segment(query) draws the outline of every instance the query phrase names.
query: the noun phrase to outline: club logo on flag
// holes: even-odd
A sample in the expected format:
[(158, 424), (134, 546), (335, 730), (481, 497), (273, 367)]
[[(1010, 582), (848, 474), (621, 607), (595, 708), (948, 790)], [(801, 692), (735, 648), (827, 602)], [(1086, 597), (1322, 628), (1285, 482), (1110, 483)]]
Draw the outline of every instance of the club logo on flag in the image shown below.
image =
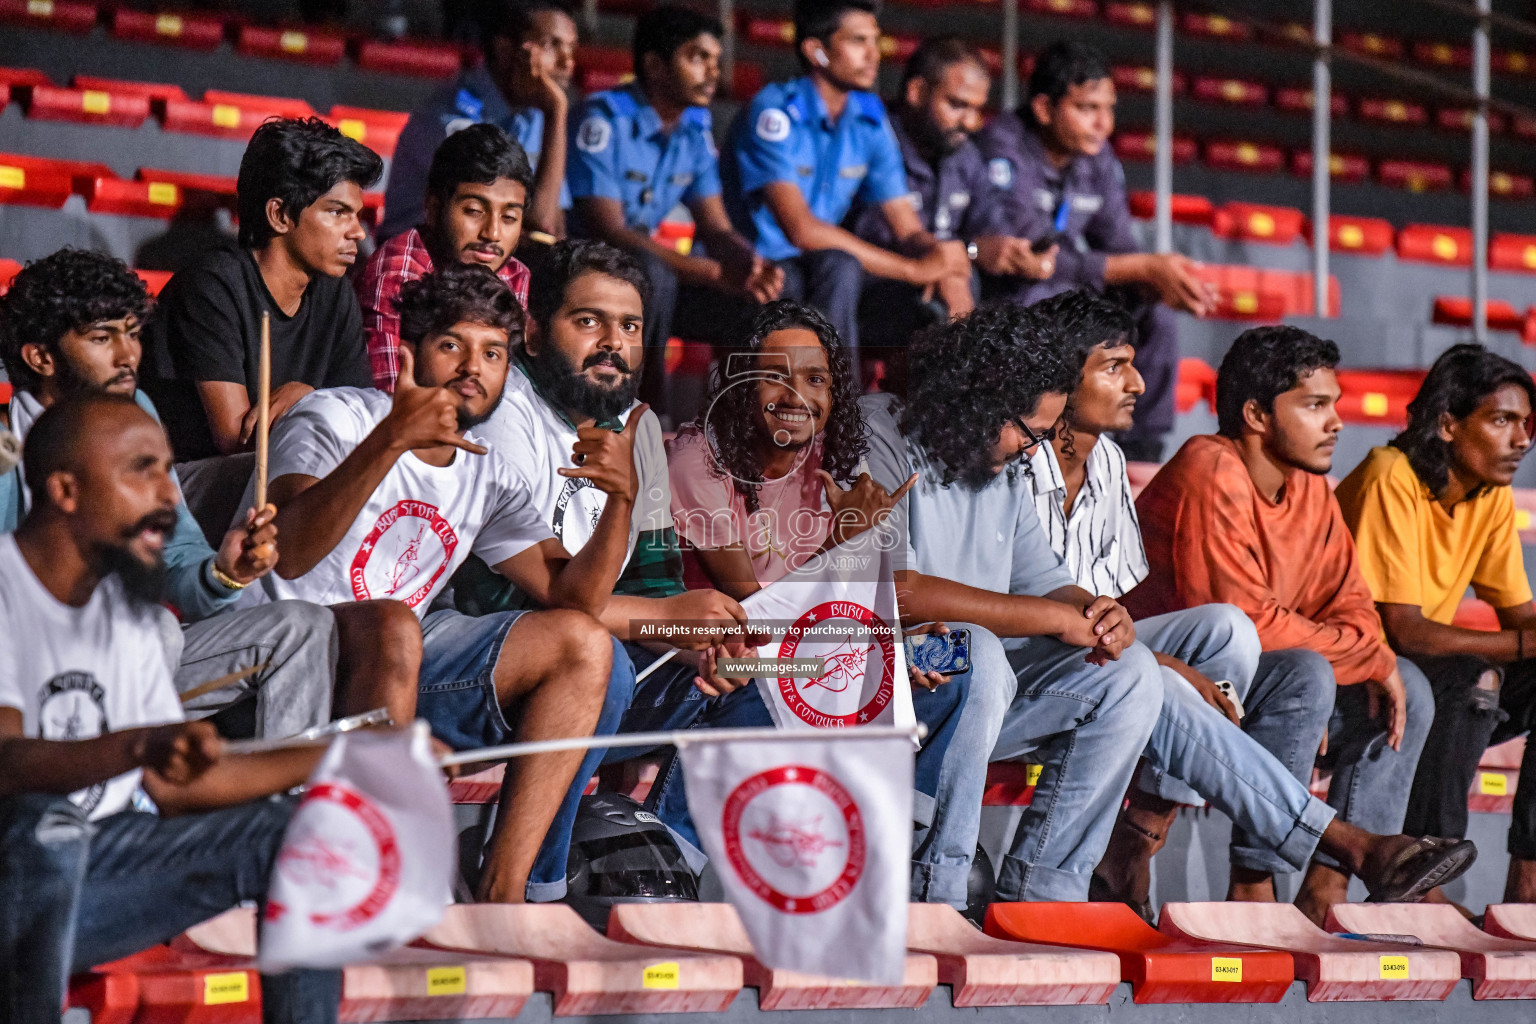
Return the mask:
[[(315, 925), (347, 931), (377, 917), (399, 888), (401, 865), (399, 844), (388, 820), (367, 797), (348, 786), (328, 782), (310, 789), (302, 806), (313, 806), (312, 813), (296, 817), (296, 824), (279, 855), (275, 870), (292, 886), (301, 890), (303, 903), (310, 907), (309, 919)], [(269, 899), (265, 918), (275, 920), (287, 912), (285, 903)]]
[(865, 872), (866, 839), (863, 819), (852, 795), (830, 774), (806, 765), (786, 765), (758, 773), (738, 785), (726, 799), (722, 814), (722, 834), (728, 861), (744, 884), (763, 900), (785, 913), (805, 914), (825, 911), (847, 897)]
[[(891, 627), (870, 609), (853, 601), (828, 601), (811, 608), (791, 626), (779, 647), (779, 659), (821, 657), (826, 668), (822, 675), (813, 678), (781, 677), (776, 681), (779, 692), (789, 710), (803, 722), (818, 728), (868, 724), (890, 705), (894, 692), (895, 656)], [(866, 693), (869, 699), (849, 711), (849, 696), (861, 701)], [(830, 635), (828, 640), (816, 638), (820, 634)]]

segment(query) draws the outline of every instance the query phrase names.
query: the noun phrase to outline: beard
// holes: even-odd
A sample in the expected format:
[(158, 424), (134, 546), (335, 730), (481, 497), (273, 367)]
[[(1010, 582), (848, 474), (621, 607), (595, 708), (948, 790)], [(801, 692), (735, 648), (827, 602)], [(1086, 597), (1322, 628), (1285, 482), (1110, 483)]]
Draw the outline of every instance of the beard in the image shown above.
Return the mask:
[(488, 405), (484, 412), (478, 415), (474, 415), (461, 408), (457, 412), (457, 424), (459, 432), (466, 432), (488, 421), (499, 408), (505, 393), (504, 388), (502, 392), (496, 399)]
[(124, 533), (124, 543), (107, 547), (102, 552), (103, 572), (119, 578), (131, 602), (140, 605), (159, 605), (164, 599), (168, 570), (162, 556), (157, 556), (153, 563), (147, 564), (131, 553), (127, 546), (128, 541), (148, 529), (160, 529), (168, 539), (177, 527), (175, 510), (164, 509), (145, 516)]
[[(560, 408), (570, 409), (601, 422), (615, 419), (633, 404), (639, 385), (639, 374), (616, 352), (601, 351), (588, 357), (580, 368), (576, 367), (562, 351), (552, 345), (547, 347), (537, 356), (528, 356), (527, 363), (530, 375), (542, 393)], [(604, 387), (580, 375), (584, 370), (599, 365), (609, 365), (625, 376), (618, 386)]]

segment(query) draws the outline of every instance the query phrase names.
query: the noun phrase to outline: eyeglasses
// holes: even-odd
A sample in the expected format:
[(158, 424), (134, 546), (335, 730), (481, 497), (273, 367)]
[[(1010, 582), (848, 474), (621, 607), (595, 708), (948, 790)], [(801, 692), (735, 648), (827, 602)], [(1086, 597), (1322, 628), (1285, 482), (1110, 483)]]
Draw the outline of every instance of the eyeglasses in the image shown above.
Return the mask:
[(1037, 433), (1020, 417), (1016, 416), (1011, 419), (1014, 424), (1022, 433), (1026, 440), (1023, 450), (1027, 451), (1054, 440), (1058, 433), (1054, 426)]

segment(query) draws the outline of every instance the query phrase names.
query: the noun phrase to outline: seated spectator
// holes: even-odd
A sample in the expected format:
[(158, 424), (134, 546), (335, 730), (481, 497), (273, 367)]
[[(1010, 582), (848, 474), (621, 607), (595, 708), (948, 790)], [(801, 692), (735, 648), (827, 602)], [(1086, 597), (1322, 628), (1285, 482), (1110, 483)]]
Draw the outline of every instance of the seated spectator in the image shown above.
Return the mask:
[[(1433, 711), (1429, 686), (1420, 670), (1388, 649), (1347, 528), (1325, 478), (1342, 425), (1335, 407), (1340, 393), (1334, 371), (1339, 358), (1336, 346), (1295, 327), (1259, 327), (1241, 333), (1223, 359), (1216, 388), (1219, 435), (1192, 437), (1146, 487), (1136, 502), (1150, 573), (1125, 599), (1137, 616), (1149, 616), (1214, 602), (1232, 603), (1252, 618), (1264, 650), (1250, 695), (1279, 689), (1308, 694), (1273, 724), (1257, 718), (1245, 730), (1284, 762), (1298, 780), (1309, 780), (1314, 757), (1326, 735), (1326, 764), (1334, 770), (1327, 800), (1342, 820), (1379, 835), (1402, 831), (1411, 782)], [(1329, 906), (1346, 898), (1350, 868), (1320, 850), (1309, 867), (1295, 902), (1313, 921), (1322, 922)]]
[[(211, 723), (184, 722), (163, 643), (157, 581), (177, 523), (178, 488), (171, 474), (171, 449), (158, 422), (128, 396), (97, 393), (65, 398), (40, 415), (29, 433), (23, 473), (34, 503), (14, 534), (0, 535), (0, 624), (9, 652), (0, 662), (0, 894), (7, 920), (0, 932), (0, 1016), (10, 1024), (58, 1024), (70, 974), (144, 950), (247, 900), (262, 900), (297, 797), (282, 794), (304, 782), (323, 752), (313, 747), (227, 756)], [(297, 971), (262, 978), (264, 1020), (335, 1022), (341, 991), (340, 972)], [(134, 793), (142, 787), (159, 814), (134, 809)]]
[[(1047, 276), (1041, 268), (1054, 254), (1037, 255), (1021, 240), (1007, 237), (998, 223), (1002, 196), (988, 178), (986, 164), (971, 137), (982, 127), (991, 81), (984, 57), (974, 46), (952, 35), (924, 40), (908, 61), (891, 125), (903, 160), (911, 202), (924, 229), (938, 241), (960, 240), (981, 269), (1036, 278)], [(973, 281), (969, 275), (942, 278), (932, 303), (923, 303), (925, 289), (895, 280), (872, 281), (866, 286), (861, 306), (861, 328), (866, 344), (904, 347), (914, 330), (973, 305)], [(889, 220), (877, 206), (855, 205), (854, 232), (864, 240), (884, 248), (896, 247)]]
[(412, 114), (398, 140), (386, 189), (384, 222), (378, 236), (385, 241), (423, 222), (430, 163), (443, 139), (472, 124), (489, 123), (500, 127), (521, 146), (535, 170), (524, 219), (528, 230), (559, 238), (564, 235), (563, 210), (571, 205), (565, 184), (568, 97), (575, 65), (577, 30), (573, 9), (563, 0), (481, 0), (476, 4), (483, 58), (438, 90)]
[[(1409, 796), (1406, 827), (1437, 836), (1463, 837), (1467, 828), (1467, 800), (1484, 747), (1526, 734), (1536, 721), (1536, 660), (1536, 620), (1511, 491), (1515, 471), (1531, 446), (1532, 409), (1536, 406), (1536, 386), (1522, 367), (1475, 344), (1448, 349), (1435, 362), (1410, 406), (1408, 427), (1387, 446), (1376, 448), (1338, 487), (1337, 498), (1358, 549), (1360, 571), (1375, 600), (1389, 644), (1428, 677), (1436, 708)], [(1511, 858), (1503, 902), (1536, 902), (1536, 776), (1536, 758), (1525, 759), (1516, 791), (1508, 847)], [(1456, 626), (1453, 618), (1470, 585), (1476, 596), (1494, 607), (1500, 628), (1493, 632)]]
[(399, 314), (394, 306), (403, 285), (432, 271), (435, 263), (455, 260), (489, 267), (510, 288), (520, 304), (527, 307), (529, 269), (513, 256), (521, 236), (528, 189), (534, 179), (525, 152), (495, 124), (477, 124), (456, 132), (439, 144), (427, 176), (423, 223), (391, 238), (373, 253), (355, 283), (375, 388), (392, 393), (398, 372)]
[[(422, 617), (420, 691), (397, 695), (396, 719), (425, 718), (439, 741), (457, 750), (542, 739), (612, 733), (634, 686), (629, 666), (588, 613), (602, 610), (622, 564), (636, 491), (631, 460), (634, 431), (619, 434), (572, 472), (609, 496), (608, 510), (592, 526), (591, 541), (572, 557), (544, 523), (526, 487), (501, 457), (489, 456), (475, 432), (501, 403), (508, 365), (508, 341), (522, 326), (522, 310), (504, 284), (485, 267), (451, 262), (401, 288), (400, 374), (393, 397), (368, 389), (330, 389), (305, 397), (273, 432), (271, 492), (286, 556), (265, 584), (269, 597), (299, 597), (326, 606), (388, 597)], [(566, 857), (577, 801), (601, 752), (564, 751), (509, 761), (497, 822), (485, 855), (477, 896), (495, 903), (558, 899), (564, 894)], [(431, 605), (472, 550), (548, 610), (525, 615), (512, 611), (475, 618)]]
[[(653, 402), (663, 395), (666, 341), (673, 335), (720, 343), (737, 336), (735, 320), (744, 321), (753, 304), (777, 299), (783, 284), (783, 270), (754, 252), (751, 244), (732, 228), (724, 206), (709, 107), (718, 86), (722, 28), (716, 19), (682, 7), (662, 4), (640, 16), (633, 37), (635, 80), (631, 85), (589, 97), (578, 112), (569, 175), (579, 235), (596, 238), (637, 255), (652, 287), (646, 311), (644, 397)], [(694, 249), (686, 255), (651, 238), (659, 224), (680, 202), (688, 208), (695, 224)]]
[[(1024, 102), (1016, 111), (999, 114), (977, 137), (993, 183), (1004, 193), (998, 229), (1017, 241), (1000, 259), (1018, 266), (985, 283), (984, 293), (1028, 304), (1056, 292), (1082, 287), (1109, 294), (1136, 314), (1140, 339), (1138, 359), (1147, 390), (1131, 429), (1119, 441), (1132, 460), (1161, 461), (1162, 437), (1173, 425), (1178, 356), (1175, 309), (1203, 316), (1215, 310), (1215, 290), (1195, 276), (1198, 264), (1177, 253), (1139, 253), (1126, 200), (1123, 171), (1108, 142), (1114, 129), (1115, 89), (1104, 55), (1084, 43), (1058, 41), (1037, 55)], [(1042, 259), (1030, 262), (1022, 252), (1026, 245), (1045, 250)]]
[[(254, 698), (256, 736), (285, 737), (329, 721), (335, 661), (330, 651), (337, 628), (330, 611), (300, 602), (283, 602), (245, 612), (232, 610), (243, 590), (270, 570), (278, 555), (272, 509), (249, 510), (213, 551), (183, 503), (177, 502), (175, 528), (165, 540), (163, 597), (182, 617), (179, 663), (172, 657), (175, 688), (180, 694), (230, 673), (259, 665), (261, 670), (186, 703), (187, 712), (200, 719)], [(108, 393), (128, 397), (159, 422), (153, 403), (137, 388), (141, 329), (152, 305), (142, 280), (120, 261), (95, 252), (65, 248), (22, 269), (0, 301), (0, 358), (15, 389), (10, 406), (10, 428), (24, 442), (43, 411), (73, 397)], [(0, 478), (0, 533), (17, 529), (33, 501), (20, 466)]]
[[(1402, 890), (1401, 872), (1386, 870), (1398, 851), (1412, 845), (1410, 837), (1378, 837), (1336, 819), (1334, 810), (1309, 794), (1310, 766), (1300, 778), (1278, 759), (1291, 753), (1298, 730), (1308, 728), (1315, 713), (1304, 705), (1314, 695), (1293, 677), (1262, 678), (1257, 689), (1250, 686), (1256, 666), (1264, 666), (1254, 625), (1237, 608), (1222, 603), (1138, 620), (1138, 636), (1155, 654), (1165, 683), (1162, 717), (1174, 719), (1179, 732), (1205, 732), (1210, 750), (1242, 788), (1213, 791), (1181, 781), (1189, 769), (1173, 761), (1169, 771), (1144, 767), (1095, 876), (1095, 899), (1123, 899), (1150, 920), (1150, 859), (1167, 835), (1179, 805), (1207, 801), (1234, 819), (1228, 899), (1275, 901), (1273, 872), (1304, 868), (1316, 850), (1325, 851), (1361, 875), (1369, 889), (1396, 900), (1415, 898), (1422, 893)], [(1034, 309), (1059, 324), (1066, 357), (1084, 367), (1054, 440), (1037, 448), (1030, 463), (1035, 506), (1055, 551), (1084, 589), (1118, 598), (1145, 578), (1148, 568), (1123, 454), (1107, 434), (1127, 427), (1143, 384), (1134, 366), (1134, 323), (1122, 308), (1082, 290), (1038, 302)], [(1220, 625), (1243, 654), (1222, 665), (1192, 639), (1201, 615)], [(1224, 669), (1245, 712), (1241, 716), (1206, 672)], [(1285, 814), (1252, 813), (1267, 808), (1286, 808)], [(1255, 729), (1252, 739), (1238, 730), (1245, 726)]]
[[(744, 598), (802, 566), (812, 555), (848, 542), (884, 516), (914, 480), (889, 493), (858, 468), (867, 447), (847, 353), (828, 321), (812, 309), (783, 299), (761, 309), (744, 344), (717, 367), (705, 417), (685, 428), (668, 447), (673, 519), (688, 544), (685, 554), (698, 586), (715, 586), (735, 598)], [(966, 907), (969, 863), (951, 867), (941, 857), (955, 842), (948, 833), (954, 829), (974, 841), (974, 824), (947, 812), (952, 795), (944, 786), (978, 784), (963, 766), (975, 760), (973, 752), (954, 742), (972, 682), (972, 673), (911, 673), (914, 713), (930, 730), (916, 760), (912, 900)], [(946, 625), (909, 623), (906, 635), (949, 631)], [(838, 481), (854, 480), (846, 491)]]
[[(807, 74), (798, 79), (765, 87), (733, 124), (726, 167), (727, 189), (733, 200), (732, 218), (762, 256), (777, 263), (786, 273), (782, 294), (822, 310), (855, 358), (859, 348), (857, 310), (865, 276), (894, 279), (925, 288), (952, 276), (967, 282), (971, 271), (962, 242), (940, 242), (924, 229), (910, 202), (902, 160), (880, 99), (873, 93), (880, 61), (877, 0), (796, 0), (794, 11), (796, 55)], [(856, 198), (878, 207), (888, 220), (896, 249), (872, 245), (840, 226)]]
[(202, 523), (227, 519), (251, 466), (203, 460), (251, 450), (256, 422), (261, 314), (270, 313), (272, 422), (276, 422), (303, 396), (318, 387), (367, 386), (370, 375), (355, 296), (345, 278), (366, 235), (360, 221), (362, 191), (376, 182), (383, 168), (378, 156), (318, 119), (268, 121), (258, 128), (243, 154), (238, 178), (239, 242), (210, 253), (173, 277), (162, 292), (159, 307), (148, 329), (142, 383), (164, 418), (192, 509)]

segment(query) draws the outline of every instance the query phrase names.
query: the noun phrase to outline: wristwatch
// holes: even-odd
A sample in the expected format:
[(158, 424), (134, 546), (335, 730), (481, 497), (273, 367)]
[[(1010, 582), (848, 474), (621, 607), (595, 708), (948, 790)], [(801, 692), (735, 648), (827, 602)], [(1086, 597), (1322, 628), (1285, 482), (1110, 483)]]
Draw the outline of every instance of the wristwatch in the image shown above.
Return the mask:
[(971, 261), (975, 261), (978, 257), (979, 249), (977, 243), (973, 240), (966, 243), (966, 252), (968, 257)]

